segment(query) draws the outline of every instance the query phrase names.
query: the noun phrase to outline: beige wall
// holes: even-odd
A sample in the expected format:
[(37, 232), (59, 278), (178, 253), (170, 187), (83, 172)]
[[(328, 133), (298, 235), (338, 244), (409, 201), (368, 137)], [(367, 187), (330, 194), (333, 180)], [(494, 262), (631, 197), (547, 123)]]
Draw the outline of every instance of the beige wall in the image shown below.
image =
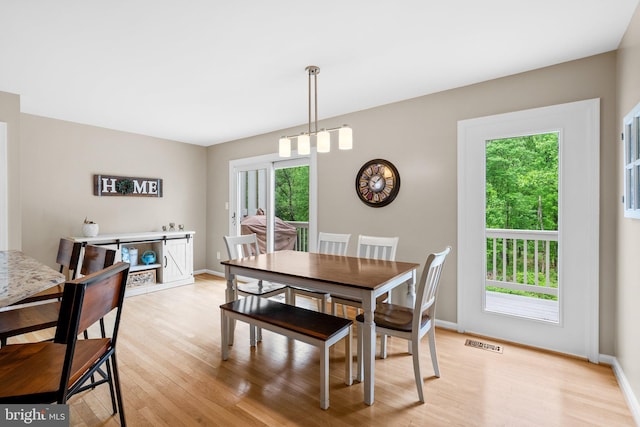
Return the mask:
[(8, 226), (9, 224), (8, 245), (9, 249), (21, 249), (22, 245), (21, 224), (21, 219), (20, 164), (20, 99), (18, 95), (8, 93), (4, 92), (0, 92), (0, 122), (7, 122), (7, 130), (8, 190)]
[[(640, 250), (640, 220), (624, 218), (622, 203), (617, 203), (618, 226), (617, 231), (617, 302), (614, 318), (616, 335), (615, 346), (615, 353), (636, 397), (640, 398), (640, 344), (638, 330), (640, 323), (640, 278), (637, 269)], [(622, 119), (640, 100), (640, 8), (634, 16), (618, 50), (617, 86), (618, 94), (616, 129), (619, 135), (622, 131)], [(623, 193), (622, 166), (623, 159), (622, 150), (623, 144), (616, 140), (616, 195), (618, 202)]]
[[(61, 236), (81, 236), (81, 227), (85, 216), (99, 224), (101, 234), (160, 230), (162, 225), (174, 222), (196, 232), (194, 243), (194, 269), (205, 268), (206, 250), (206, 190), (206, 148), (193, 145), (25, 114), (21, 114), (21, 155), (22, 207), (22, 247), (25, 252), (46, 263), (54, 266), (58, 240)], [(163, 198), (129, 197), (98, 197), (93, 195), (93, 174), (162, 178), (163, 182)]]
[[(457, 170), (457, 120), (465, 119), (592, 98), (601, 98), (601, 254), (600, 259), (601, 307), (600, 352), (613, 355), (615, 275), (615, 222), (617, 195), (613, 190), (617, 177), (615, 95), (615, 66), (616, 56), (613, 52), (555, 66), (379, 107), (324, 121), (327, 126), (349, 123), (354, 131), (354, 149), (347, 152), (334, 151), (318, 156), (319, 190), (319, 230), (360, 234), (400, 236), (397, 259), (423, 263), (427, 253), (451, 245), (455, 249), (444, 271), (437, 318), (456, 323)], [(299, 129), (281, 131), (208, 147), (208, 220), (209, 232), (207, 246), (210, 254), (220, 251), (225, 254), (222, 237), (227, 231), (227, 213), (223, 204), (228, 198), (228, 160), (275, 152), (280, 134), (295, 134)], [(401, 176), (401, 189), (395, 201), (387, 207), (376, 209), (367, 207), (356, 198), (354, 187), (355, 175), (364, 162), (374, 158), (384, 158), (395, 164)], [(223, 271), (219, 263), (210, 255), (207, 260), (208, 269)]]

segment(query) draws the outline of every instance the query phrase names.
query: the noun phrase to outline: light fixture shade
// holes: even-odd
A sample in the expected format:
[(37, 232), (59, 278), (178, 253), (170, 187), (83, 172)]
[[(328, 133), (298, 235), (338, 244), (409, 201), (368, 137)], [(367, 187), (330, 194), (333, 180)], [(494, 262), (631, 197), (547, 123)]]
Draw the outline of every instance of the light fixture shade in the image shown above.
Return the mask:
[(346, 125), (345, 125), (338, 130), (339, 136), (339, 150), (348, 150), (352, 149), (353, 144), (352, 133), (352, 129)]
[(310, 154), (310, 136), (307, 134), (303, 134), (297, 137), (298, 146), (297, 144), (298, 154), (302, 155), (306, 155)]
[(326, 153), (330, 151), (330, 135), (328, 131), (324, 130), (321, 131), (317, 133), (317, 151), (320, 153)]
[(289, 138), (283, 137), (279, 139), (279, 156), (282, 157), (290, 157), (291, 155), (291, 142)]

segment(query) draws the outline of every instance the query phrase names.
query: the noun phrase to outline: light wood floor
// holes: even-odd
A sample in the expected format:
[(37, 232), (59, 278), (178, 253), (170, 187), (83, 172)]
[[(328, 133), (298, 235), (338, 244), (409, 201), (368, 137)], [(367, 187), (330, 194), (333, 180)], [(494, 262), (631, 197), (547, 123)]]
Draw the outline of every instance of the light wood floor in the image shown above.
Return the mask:
[[(610, 367), (504, 343), (503, 354), (465, 346), (466, 335), (440, 329), (436, 332), (441, 378), (433, 377), (427, 340), (420, 346), (426, 403), (418, 403), (411, 359), (402, 340), (390, 339), (389, 358), (376, 361), (375, 405), (364, 405), (362, 385), (344, 386), (343, 344), (331, 350), (330, 383), (330, 408), (326, 411), (319, 409), (319, 356), (316, 348), (265, 331), (262, 343), (256, 348), (248, 347), (248, 326), (239, 323), (229, 361), (221, 362), (219, 305), (224, 302), (224, 281), (214, 276), (200, 275), (194, 285), (126, 298), (117, 351), (122, 381), (126, 417), (129, 426), (325, 426), (371, 425), (376, 426), (633, 426), (634, 422)], [(107, 386), (72, 397), (70, 401), (71, 426), (119, 426), (117, 415), (112, 417)]]

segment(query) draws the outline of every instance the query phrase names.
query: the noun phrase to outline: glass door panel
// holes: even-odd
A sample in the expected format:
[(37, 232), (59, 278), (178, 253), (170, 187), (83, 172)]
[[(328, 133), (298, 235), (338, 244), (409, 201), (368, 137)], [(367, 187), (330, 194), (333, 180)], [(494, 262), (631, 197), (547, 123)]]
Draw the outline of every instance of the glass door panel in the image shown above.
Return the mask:
[(486, 273), (484, 295), (484, 310), (492, 312), (557, 323), (559, 322), (558, 241), (558, 133), (554, 132), (487, 141), (485, 150), (486, 204), (485, 211), (486, 231)]

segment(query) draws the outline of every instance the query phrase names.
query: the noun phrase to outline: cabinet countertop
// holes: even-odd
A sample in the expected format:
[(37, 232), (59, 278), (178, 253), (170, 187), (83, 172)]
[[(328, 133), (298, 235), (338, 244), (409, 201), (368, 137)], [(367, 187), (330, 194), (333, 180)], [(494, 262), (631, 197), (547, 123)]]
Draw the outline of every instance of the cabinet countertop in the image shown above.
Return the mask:
[(129, 233), (107, 234), (101, 234), (94, 237), (86, 237), (82, 236), (70, 237), (69, 238), (77, 242), (95, 243), (100, 242), (114, 242), (118, 241), (123, 242), (132, 242), (140, 240), (162, 240), (165, 238), (170, 238), (191, 237), (195, 235), (195, 231), (185, 230), (180, 231), (159, 231), (143, 232)]

